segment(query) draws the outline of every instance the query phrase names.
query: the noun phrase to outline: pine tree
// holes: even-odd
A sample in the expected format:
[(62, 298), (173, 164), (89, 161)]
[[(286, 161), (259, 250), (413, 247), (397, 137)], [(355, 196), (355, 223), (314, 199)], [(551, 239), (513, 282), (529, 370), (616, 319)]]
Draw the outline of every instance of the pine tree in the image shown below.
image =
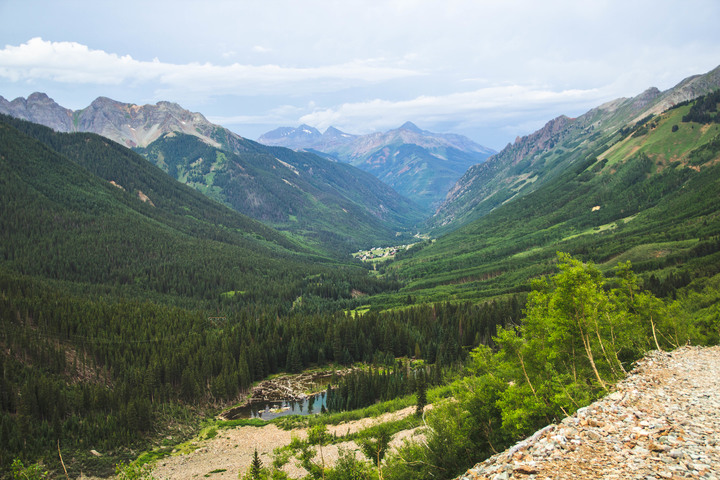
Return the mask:
[(417, 398), (416, 413), (417, 416), (422, 416), (425, 407), (427, 403), (427, 396), (426, 391), (427, 389), (424, 372), (420, 372), (418, 376), (416, 387), (416, 394)]
[(252, 480), (257, 480), (261, 479), (262, 470), (263, 466), (262, 462), (259, 457), (258, 453), (257, 448), (255, 448), (252, 462), (250, 468), (250, 475)]
[(302, 360), (300, 352), (300, 348), (297, 339), (293, 338), (291, 341), (288, 352), (286, 362), (286, 371), (294, 373), (298, 373), (302, 371)]

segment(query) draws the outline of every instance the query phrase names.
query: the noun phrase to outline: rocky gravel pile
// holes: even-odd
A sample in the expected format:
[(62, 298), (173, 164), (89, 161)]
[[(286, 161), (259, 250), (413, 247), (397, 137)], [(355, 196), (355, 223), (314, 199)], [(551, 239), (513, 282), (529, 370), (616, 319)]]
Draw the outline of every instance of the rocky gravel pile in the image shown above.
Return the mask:
[(463, 480), (479, 480), (600, 478), (609, 479), (672, 479), (687, 478), (720, 479), (720, 347), (705, 348), (684, 347), (671, 352), (653, 351), (640, 361), (628, 377), (617, 385), (611, 394), (555, 424), (548, 426), (504, 452), (476, 465), (459, 478)]

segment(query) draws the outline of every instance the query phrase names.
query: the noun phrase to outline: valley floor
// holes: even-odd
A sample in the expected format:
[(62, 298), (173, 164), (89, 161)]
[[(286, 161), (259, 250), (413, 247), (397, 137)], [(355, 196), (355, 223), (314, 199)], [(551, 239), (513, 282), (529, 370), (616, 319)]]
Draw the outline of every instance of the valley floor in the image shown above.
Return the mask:
[[(264, 465), (272, 465), (273, 449), (290, 444), (293, 436), (303, 439), (307, 438), (307, 429), (283, 430), (272, 424), (261, 427), (245, 426), (220, 430), (214, 438), (196, 442), (197, 449), (190, 453), (168, 457), (158, 461), (153, 471), (154, 477), (159, 479), (188, 480), (200, 478), (221, 479), (238, 479), (238, 472), (245, 473), (250, 465), (256, 448)], [(415, 405), (395, 412), (384, 414), (376, 418), (369, 418), (328, 426), (328, 433), (340, 436), (356, 432), (376, 424), (397, 420), (415, 413)], [(362, 455), (354, 441), (323, 446), (323, 456), (327, 466), (334, 466), (340, 448), (356, 452), (358, 459)], [(391, 448), (397, 447), (406, 439), (423, 435), (415, 429), (398, 432), (390, 444)], [(300, 477), (306, 474), (305, 470), (297, 466), (292, 460), (283, 468), (292, 477)], [(315, 460), (321, 460), (319, 454)]]
[(669, 353), (656, 351), (648, 354), (628, 377), (616, 386), (613, 393), (568, 417), (559, 424), (549, 426), (537, 432), (530, 438), (468, 470), (461, 480), (497, 479), (572, 479), (577, 478), (636, 479), (720, 478), (720, 345), (709, 348), (684, 347)]

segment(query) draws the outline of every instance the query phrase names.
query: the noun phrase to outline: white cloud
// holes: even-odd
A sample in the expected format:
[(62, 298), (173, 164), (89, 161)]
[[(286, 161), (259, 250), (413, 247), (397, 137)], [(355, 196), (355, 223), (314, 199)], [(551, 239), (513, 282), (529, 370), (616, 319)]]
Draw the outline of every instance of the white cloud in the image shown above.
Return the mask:
[(472, 123), (489, 125), (494, 121), (502, 119), (506, 123), (509, 117), (521, 117), (540, 110), (561, 110), (570, 106), (575, 110), (579, 106), (591, 107), (607, 97), (607, 93), (599, 89), (576, 89), (556, 91), (528, 86), (512, 85), (491, 87), (439, 96), (419, 96), (409, 100), (395, 101), (379, 99), (354, 103), (345, 103), (340, 106), (316, 110), (301, 117), (298, 122), (310, 124), (321, 130), (333, 125), (340, 128), (349, 126), (364, 125), (368, 131), (397, 126), (409, 119), (420, 122), (457, 122), (461, 118), (466, 122), (472, 118)]
[(218, 65), (207, 63), (172, 64), (159, 61), (139, 61), (128, 55), (120, 56), (73, 42), (52, 42), (34, 38), (18, 46), (7, 45), (0, 53), (0, 76), (13, 82), (24, 81), (48, 80), (63, 83), (72, 83), (109, 85), (128, 84), (135, 85), (147, 82), (156, 82), (161, 91), (201, 92), (210, 95), (234, 94), (243, 89), (250, 89), (254, 93), (269, 93), (282, 90), (302, 88), (311, 91), (316, 88), (330, 89), (379, 82), (419, 75), (414, 70), (383, 66), (375, 60), (353, 60), (342, 64), (307, 67), (288, 67), (277, 65), (248, 65), (236, 63), (229, 65)]
[(249, 124), (274, 126), (291, 124), (295, 122), (298, 116), (302, 115), (305, 109), (291, 105), (284, 105), (273, 108), (266, 112), (259, 114), (252, 115), (248, 114), (244, 115), (218, 116), (207, 116), (210, 122), (222, 125), (245, 125)]

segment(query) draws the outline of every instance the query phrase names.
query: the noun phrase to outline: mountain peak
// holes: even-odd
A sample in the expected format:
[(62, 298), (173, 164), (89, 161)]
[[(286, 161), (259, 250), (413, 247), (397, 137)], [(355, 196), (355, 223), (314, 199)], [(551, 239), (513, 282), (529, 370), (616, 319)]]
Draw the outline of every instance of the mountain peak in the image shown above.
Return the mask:
[(473, 142), (463, 135), (435, 133), (421, 129), (412, 122), (408, 121), (399, 127), (388, 131), (359, 135), (345, 133), (334, 127), (328, 127), (321, 137), (313, 137), (300, 131), (308, 126), (301, 126), (296, 129), (277, 129), (258, 138), (260, 143), (297, 149), (310, 149), (351, 164), (373, 174), (401, 194), (414, 201), (429, 211), (444, 198), (445, 193), (470, 166), (480, 163), (495, 152)]
[(49, 126), (57, 131), (66, 132), (72, 131), (72, 112), (60, 106), (46, 94), (41, 92), (34, 92), (26, 98), (19, 97), (10, 102), (0, 97), (0, 112), (21, 119)]
[(104, 96), (100, 96), (95, 99), (90, 105), (89, 107), (101, 109), (108, 106), (120, 106), (127, 105), (120, 102)]
[(40, 92), (35, 92), (28, 96), (27, 101), (30, 102), (47, 102), (49, 101), (54, 103), (54, 102), (46, 93)]
[(422, 133), (422, 130), (413, 123), (410, 121), (406, 121), (403, 125), (399, 127), (399, 130), (404, 130), (411, 131), (417, 133)]
[(355, 136), (342, 131), (332, 126), (331, 126), (326, 129), (326, 130), (323, 135), (324, 138), (349, 138)]
[(319, 131), (315, 128), (306, 124), (302, 124), (295, 130), (299, 133), (300, 133), (312, 136), (319, 136), (321, 135)]

